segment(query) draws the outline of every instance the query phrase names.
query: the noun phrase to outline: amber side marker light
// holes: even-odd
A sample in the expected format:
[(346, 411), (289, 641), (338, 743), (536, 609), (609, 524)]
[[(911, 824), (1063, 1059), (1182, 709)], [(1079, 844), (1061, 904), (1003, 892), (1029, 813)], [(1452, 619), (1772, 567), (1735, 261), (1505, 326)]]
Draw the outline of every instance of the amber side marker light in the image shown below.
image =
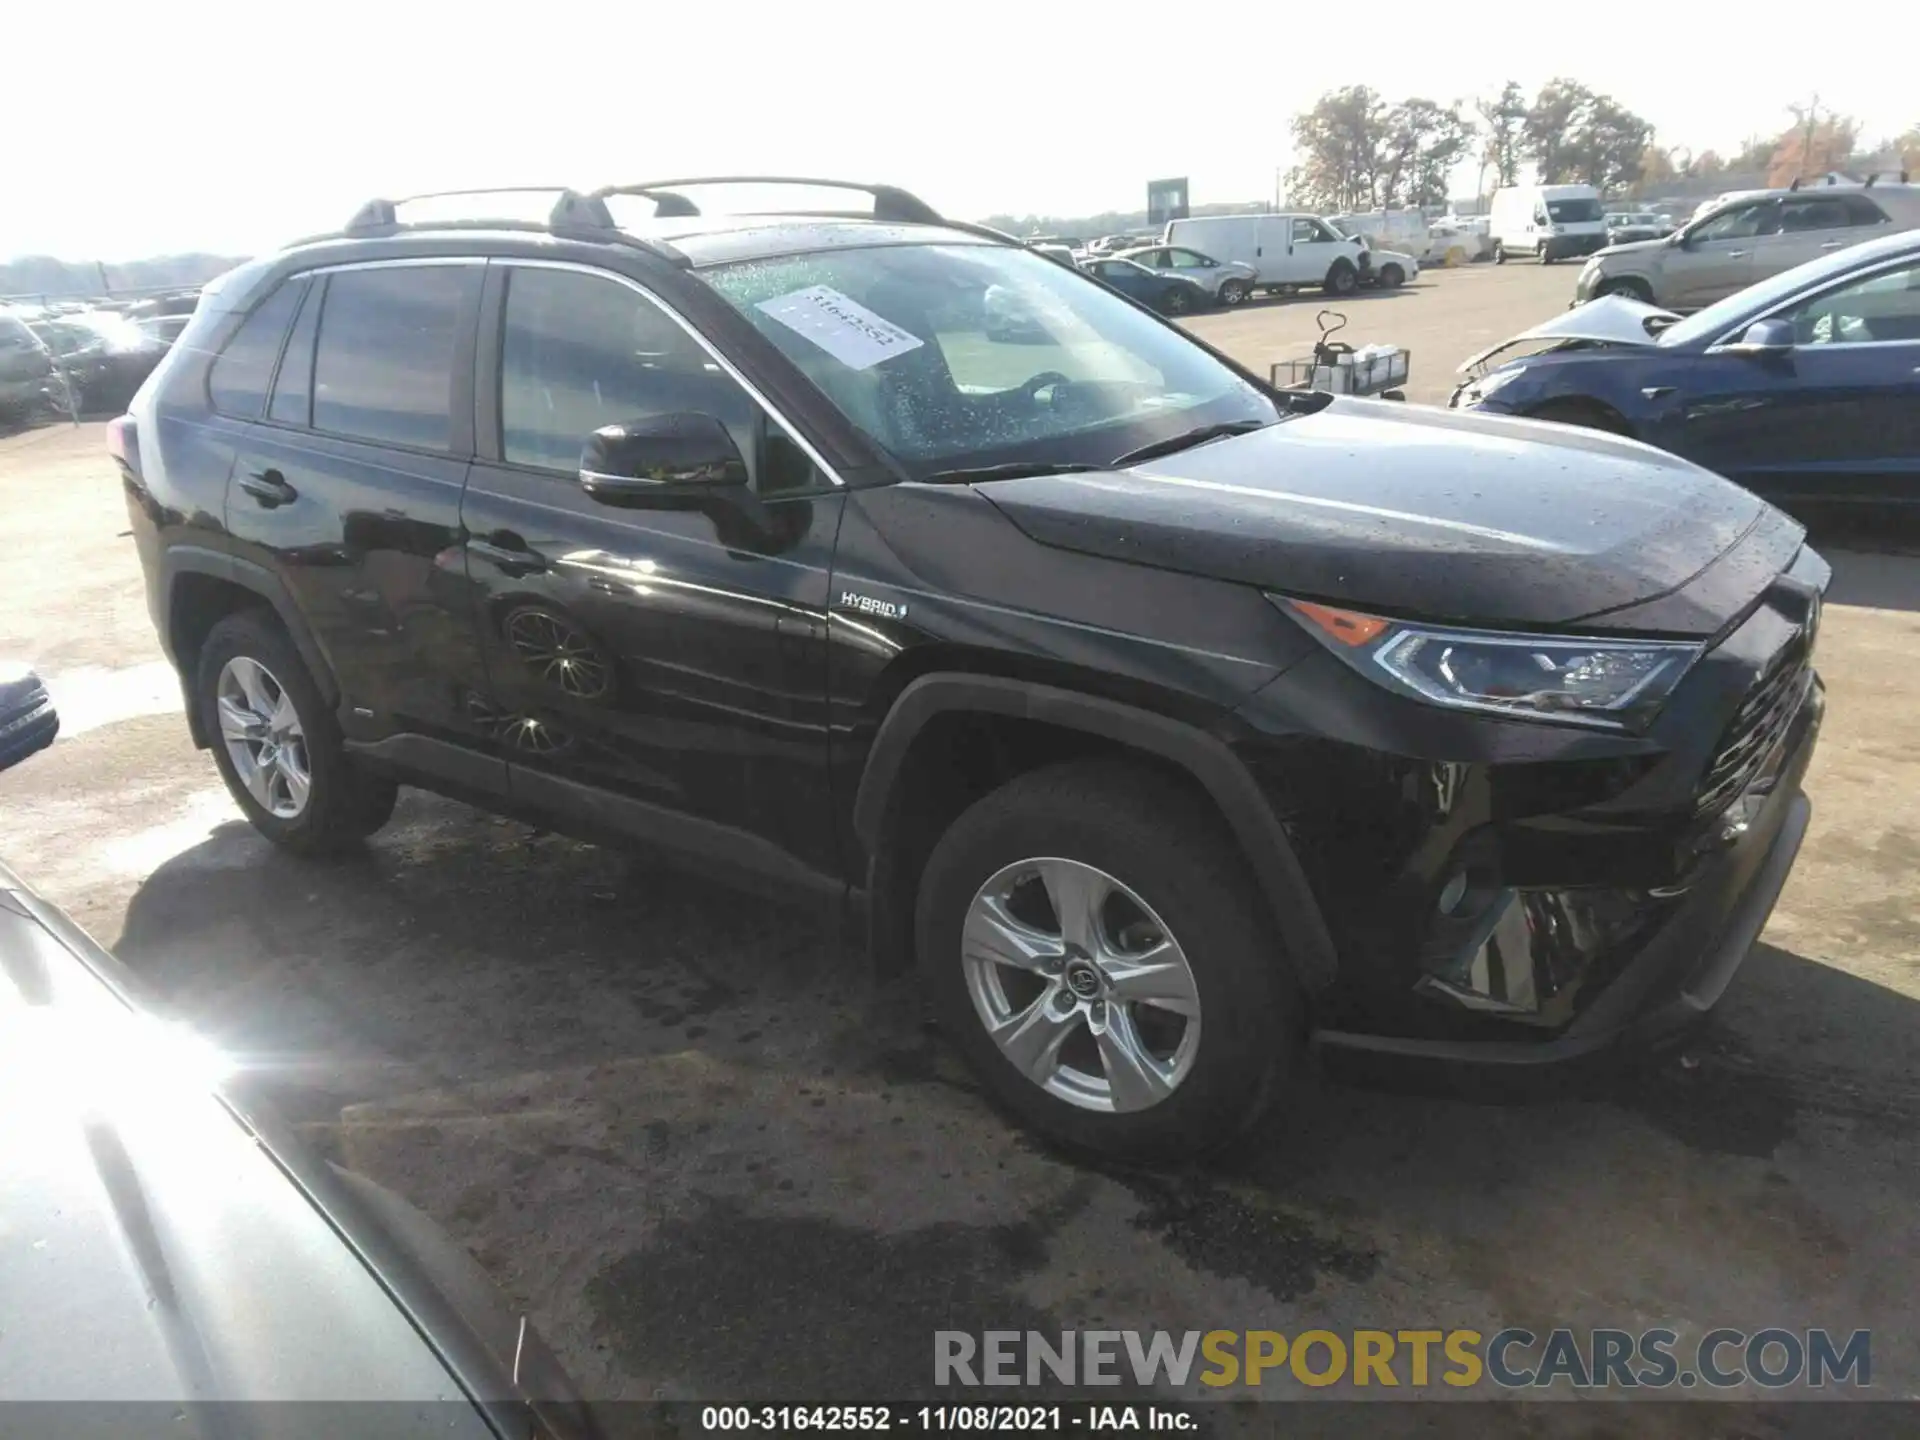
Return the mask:
[(1338, 609), (1300, 600), (1289, 600), (1288, 605), (1335, 641), (1350, 647), (1365, 646), (1392, 627), (1390, 621), (1364, 613)]

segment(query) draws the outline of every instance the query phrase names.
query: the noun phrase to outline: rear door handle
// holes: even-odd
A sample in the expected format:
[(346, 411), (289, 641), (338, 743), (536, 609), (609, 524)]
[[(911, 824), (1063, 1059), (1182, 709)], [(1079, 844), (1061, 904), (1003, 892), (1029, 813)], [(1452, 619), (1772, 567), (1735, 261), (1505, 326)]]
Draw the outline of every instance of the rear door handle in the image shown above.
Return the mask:
[(1744, 258), (1747, 256), (1748, 252), (1741, 250), (1732, 251), (1726, 252), (1726, 256), (1731, 259)]
[(1829, 251), (1843, 248), (1846, 242), (1838, 240), (1821, 243), (1820, 249), (1824, 251)]
[(275, 508), (298, 498), (298, 492), (277, 468), (269, 468), (262, 471), (243, 473), (238, 482), (238, 486), (265, 508)]
[(544, 572), (550, 568), (545, 557), (527, 546), (522, 538), (510, 531), (497, 531), (487, 538), (470, 538), (467, 547), (470, 554), (477, 555), (493, 564), (507, 575), (515, 577)]

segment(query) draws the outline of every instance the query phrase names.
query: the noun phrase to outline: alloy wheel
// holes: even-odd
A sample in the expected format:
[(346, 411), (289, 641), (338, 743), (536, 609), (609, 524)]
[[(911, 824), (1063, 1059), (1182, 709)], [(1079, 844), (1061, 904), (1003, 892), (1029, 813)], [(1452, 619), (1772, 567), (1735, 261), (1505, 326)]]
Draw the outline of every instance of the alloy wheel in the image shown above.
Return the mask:
[(1178, 940), (1142, 898), (1118, 879), (1090, 865), (1054, 856), (1021, 860), (998, 871), (976, 893), (963, 922), (961, 955), (966, 985), (978, 1017), (1001, 1052), (1027, 1079), (1058, 1099), (1087, 1110), (1124, 1113), (1145, 1110), (1168, 1099), (1191, 1072), (1198, 1054), (1202, 1019), (1197, 982)]
[(230, 659), (219, 673), (216, 688), (216, 706), (222, 738), (236, 774), (255, 801), (276, 819), (297, 819), (307, 807), (312, 787), (310, 761), (305, 732), (291, 697), (279, 680), (258, 661), (243, 655)]

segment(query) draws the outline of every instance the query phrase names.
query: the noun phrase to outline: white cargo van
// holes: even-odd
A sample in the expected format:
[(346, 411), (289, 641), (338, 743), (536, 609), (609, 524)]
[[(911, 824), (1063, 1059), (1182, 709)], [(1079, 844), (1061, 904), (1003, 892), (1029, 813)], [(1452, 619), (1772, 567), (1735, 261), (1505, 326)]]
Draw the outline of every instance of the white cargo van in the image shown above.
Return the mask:
[(1606, 246), (1604, 207), (1598, 191), (1588, 184), (1564, 184), (1508, 187), (1495, 191), (1490, 208), (1490, 231), (1496, 264), (1516, 254), (1532, 255), (1544, 264), (1559, 259), (1590, 254)]
[(1220, 261), (1238, 261), (1254, 267), (1256, 286), (1271, 292), (1282, 287), (1321, 286), (1329, 295), (1351, 294), (1368, 268), (1363, 242), (1348, 238), (1315, 215), (1296, 213), (1211, 216), (1177, 219), (1167, 223), (1160, 244), (1190, 248)]

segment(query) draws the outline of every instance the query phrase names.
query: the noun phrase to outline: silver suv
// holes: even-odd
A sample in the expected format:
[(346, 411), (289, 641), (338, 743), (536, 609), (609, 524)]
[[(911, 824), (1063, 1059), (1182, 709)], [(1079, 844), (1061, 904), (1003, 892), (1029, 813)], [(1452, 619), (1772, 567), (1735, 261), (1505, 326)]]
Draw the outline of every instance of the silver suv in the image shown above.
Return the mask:
[(1816, 189), (1747, 192), (1706, 210), (1669, 237), (1608, 247), (1590, 257), (1578, 278), (1576, 304), (1616, 292), (1676, 311), (1698, 309), (1823, 254), (1887, 234), (1920, 228), (1920, 186), (1901, 183), (1880, 185), (1870, 182), (1854, 185), (1823, 185)]

